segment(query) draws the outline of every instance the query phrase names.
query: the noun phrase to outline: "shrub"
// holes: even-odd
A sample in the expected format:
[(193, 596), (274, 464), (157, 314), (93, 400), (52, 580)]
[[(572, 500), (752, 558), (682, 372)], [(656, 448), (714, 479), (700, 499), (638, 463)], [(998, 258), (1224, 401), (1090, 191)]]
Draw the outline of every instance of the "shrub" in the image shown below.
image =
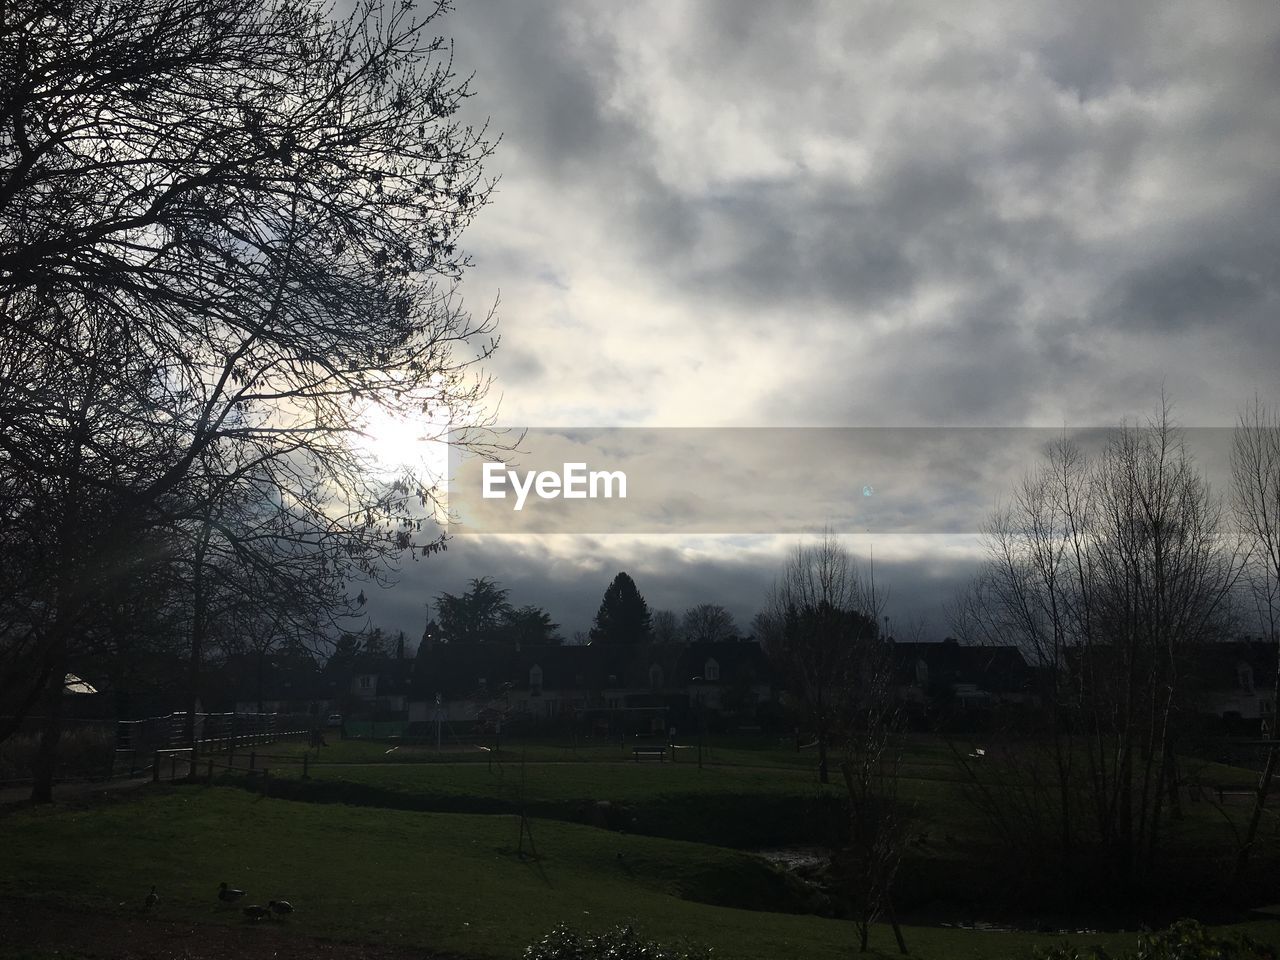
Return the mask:
[[(1165, 931), (1140, 934), (1136, 950), (1121, 955), (1115, 960), (1278, 960), (1276, 948), (1240, 935), (1219, 938), (1197, 921), (1185, 919), (1176, 922)], [(1033, 955), (1036, 960), (1111, 960), (1100, 947), (1078, 948), (1068, 943), (1045, 949), (1037, 949)]]
[[(59, 742), (57, 777), (102, 777), (110, 770), (114, 754), (114, 737), (103, 730), (91, 727), (65, 730)], [(33, 764), (38, 750), (39, 736), (34, 734), (17, 734), (0, 743), (0, 781), (28, 779), (32, 777)]]
[(1246, 937), (1234, 936), (1227, 938), (1214, 937), (1209, 930), (1195, 920), (1184, 919), (1177, 922), (1165, 931), (1141, 936), (1132, 960), (1275, 960), (1275, 949)]
[(1033, 953), (1034, 960), (1111, 960), (1108, 954), (1100, 947), (1096, 945), (1082, 948), (1068, 943), (1065, 943), (1048, 948), (1037, 948)]
[(562, 924), (526, 949), (523, 955), (526, 960), (709, 960), (712, 951), (708, 948), (683, 942), (664, 944), (644, 939), (631, 924), (616, 927), (599, 935), (582, 934)]

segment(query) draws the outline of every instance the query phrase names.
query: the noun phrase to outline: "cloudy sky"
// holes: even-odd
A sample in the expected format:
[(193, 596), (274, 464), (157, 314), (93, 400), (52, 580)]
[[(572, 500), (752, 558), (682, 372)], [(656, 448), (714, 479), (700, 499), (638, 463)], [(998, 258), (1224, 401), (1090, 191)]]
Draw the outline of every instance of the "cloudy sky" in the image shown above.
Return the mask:
[[(439, 27), (455, 41), (458, 68), (475, 74), (469, 113), (503, 135), (490, 169), (501, 184), (463, 241), (477, 262), (463, 289), (477, 312), (500, 294), (501, 347), (492, 361), (502, 423), (525, 426), (1103, 426), (1149, 413), (1166, 389), (1184, 425), (1227, 425), (1253, 391), (1280, 400), (1280, 218), (1280, 7), (1269, 3), (926, 3), (463, 0)], [(427, 598), (480, 575), (498, 576), (518, 603), (542, 603), (569, 633), (586, 628), (609, 578), (625, 568), (657, 609), (720, 601), (747, 622), (793, 536), (459, 536), (444, 557), (407, 565), (400, 586), (373, 598), (374, 622), (420, 635)], [(889, 583), (894, 623), (924, 619), (929, 637), (946, 633), (942, 605), (971, 569), (974, 545), (950, 537), (876, 538), (877, 577)]]

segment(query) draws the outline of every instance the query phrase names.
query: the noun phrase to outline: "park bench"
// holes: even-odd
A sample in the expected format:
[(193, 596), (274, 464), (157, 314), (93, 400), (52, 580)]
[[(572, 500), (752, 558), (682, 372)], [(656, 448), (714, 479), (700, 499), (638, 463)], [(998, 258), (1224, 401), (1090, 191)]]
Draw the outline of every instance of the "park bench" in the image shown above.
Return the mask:
[(637, 745), (633, 747), (633, 754), (637, 763), (639, 762), (642, 757), (657, 757), (660, 762), (665, 762), (666, 747), (662, 745)]

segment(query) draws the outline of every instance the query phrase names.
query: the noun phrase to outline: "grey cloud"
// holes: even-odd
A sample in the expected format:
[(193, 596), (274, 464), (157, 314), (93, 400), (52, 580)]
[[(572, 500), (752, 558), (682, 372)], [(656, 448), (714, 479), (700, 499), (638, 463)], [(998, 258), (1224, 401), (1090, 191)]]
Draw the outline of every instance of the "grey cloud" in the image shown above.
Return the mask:
[[(1276, 389), (1280, 176), (1272, 159), (1280, 150), (1280, 9), (1167, 3), (886, 4), (723, 2), (629, 4), (472, 0), (441, 23), (457, 40), (460, 67), (477, 72), (470, 112), (506, 134), (491, 167), (504, 178), (498, 196), (468, 236), (485, 284), (504, 289), (505, 346), (493, 369), (533, 422), (646, 422), (669, 393), (692, 397), (688, 423), (750, 422), (759, 425), (1104, 423), (1148, 411), (1164, 384), (1187, 422), (1222, 422), (1254, 388)], [(544, 602), (570, 630), (585, 626), (609, 577), (625, 566), (658, 607), (723, 601), (744, 623), (769, 571), (731, 556), (693, 565), (680, 548), (652, 546), (625, 558), (591, 537), (552, 550), (513, 539), (465, 544), (405, 575), (409, 594), (490, 572), (508, 582), (521, 602)], [(959, 575), (923, 544), (919, 560), (894, 571), (897, 595), (929, 602)], [(652, 329), (618, 345), (618, 315), (662, 315)]]

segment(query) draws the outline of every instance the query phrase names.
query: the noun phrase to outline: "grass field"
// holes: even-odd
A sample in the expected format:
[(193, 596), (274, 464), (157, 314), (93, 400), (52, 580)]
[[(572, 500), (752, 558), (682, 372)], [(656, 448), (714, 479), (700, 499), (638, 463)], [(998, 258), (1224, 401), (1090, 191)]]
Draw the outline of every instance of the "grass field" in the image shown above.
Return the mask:
[[(101, 911), (136, 911), (152, 882), (164, 893), (159, 916), (220, 924), (241, 924), (238, 911), (223, 907), (214, 896), (220, 880), (245, 888), (255, 901), (286, 897), (298, 908), (288, 926), (301, 932), (354, 941), (372, 941), (450, 951), (478, 957), (516, 957), (527, 943), (562, 921), (593, 929), (634, 918), (649, 935), (660, 938), (688, 937), (713, 946), (719, 956), (740, 958), (843, 957), (850, 952), (852, 927), (843, 921), (765, 911), (763, 906), (786, 899), (785, 881), (755, 858), (713, 846), (616, 833), (566, 823), (535, 821), (533, 834), (540, 857), (534, 862), (517, 857), (518, 820), (510, 816), (417, 813), (261, 799), (231, 788), (147, 788), (140, 797), (94, 809), (35, 809), (9, 815), (3, 822), (7, 846), (0, 890), (6, 897), (55, 894), (72, 907)], [(914, 955), (927, 958), (1022, 957), (1033, 944), (1056, 942), (1055, 936), (911, 928), (906, 933)], [(1265, 920), (1245, 925), (1256, 937), (1280, 937), (1280, 923)], [(1110, 949), (1132, 943), (1128, 934), (1089, 937)], [(886, 929), (876, 929), (875, 945), (888, 953), (892, 942)], [(754, 909), (734, 908), (692, 900), (736, 901)]]
[[(430, 747), (349, 739), (314, 751), (283, 741), (260, 749), (255, 766), (272, 768), (267, 797), (259, 796), (261, 778), (225, 772), (225, 785), (152, 786), (93, 805), (21, 809), (1, 816), (0, 902), (57, 904), (71, 916), (128, 916), (134, 924), (181, 922), (233, 926), (240, 938), (260, 936), (214, 896), (220, 880), (245, 888), (256, 902), (287, 897), (299, 910), (289, 922), (272, 924), (272, 936), (315, 937), (483, 957), (518, 957), (523, 947), (562, 921), (590, 930), (633, 920), (652, 938), (700, 940), (728, 958), (845, 957), (853, 950), (852, 924), (803, 912), (814, 907), (814, 890), (742, 849), (804, 841), (822, 833), (838, 815), (838, 789), (818, 784), (811, 755), (776, 743), (709, 742), (703, 763), (636, 763), (616, 744), (522, 743), (491, 754), (474, 745), (438, 754)], [(901, 794), (914, 816), (903, 874), (922, 898), (942, 879), (954, 887), (991, 876), (976, 840), (986, 827), (969, 802), (948, 746), (923, 739), (912, 742), (904, 758)], [(1017, 958), (1060, 937), (915, 925), (906, 931), (914, 956)], [(1220, 846), (1230, 831), (1220, 812), (1202, 804), (1189, 806), (1177, 841), (1188, 848)], [(529, 813), (538, 857), (520, 857), (520, 809)], [(1272, 942), (1280, 940), (1280, 920), (1263, 919), (1237, 927)], [(1133, 934), (1111, 933), (1080, 938), (1115, 949), (1133, 945)], [(162, 909), (143, 917), (137, 910), (152, 882), (162, 891)], [(1248, 783), (1249, 771), (1225, 766), (1212, 771), (1218, 782)], [(876, 928), (872, 945), (895, 956), (888, 928)], [(0, 956), (35, 957), (0, 946)], [(305, 781), (300, 757), (309, 757)]]

